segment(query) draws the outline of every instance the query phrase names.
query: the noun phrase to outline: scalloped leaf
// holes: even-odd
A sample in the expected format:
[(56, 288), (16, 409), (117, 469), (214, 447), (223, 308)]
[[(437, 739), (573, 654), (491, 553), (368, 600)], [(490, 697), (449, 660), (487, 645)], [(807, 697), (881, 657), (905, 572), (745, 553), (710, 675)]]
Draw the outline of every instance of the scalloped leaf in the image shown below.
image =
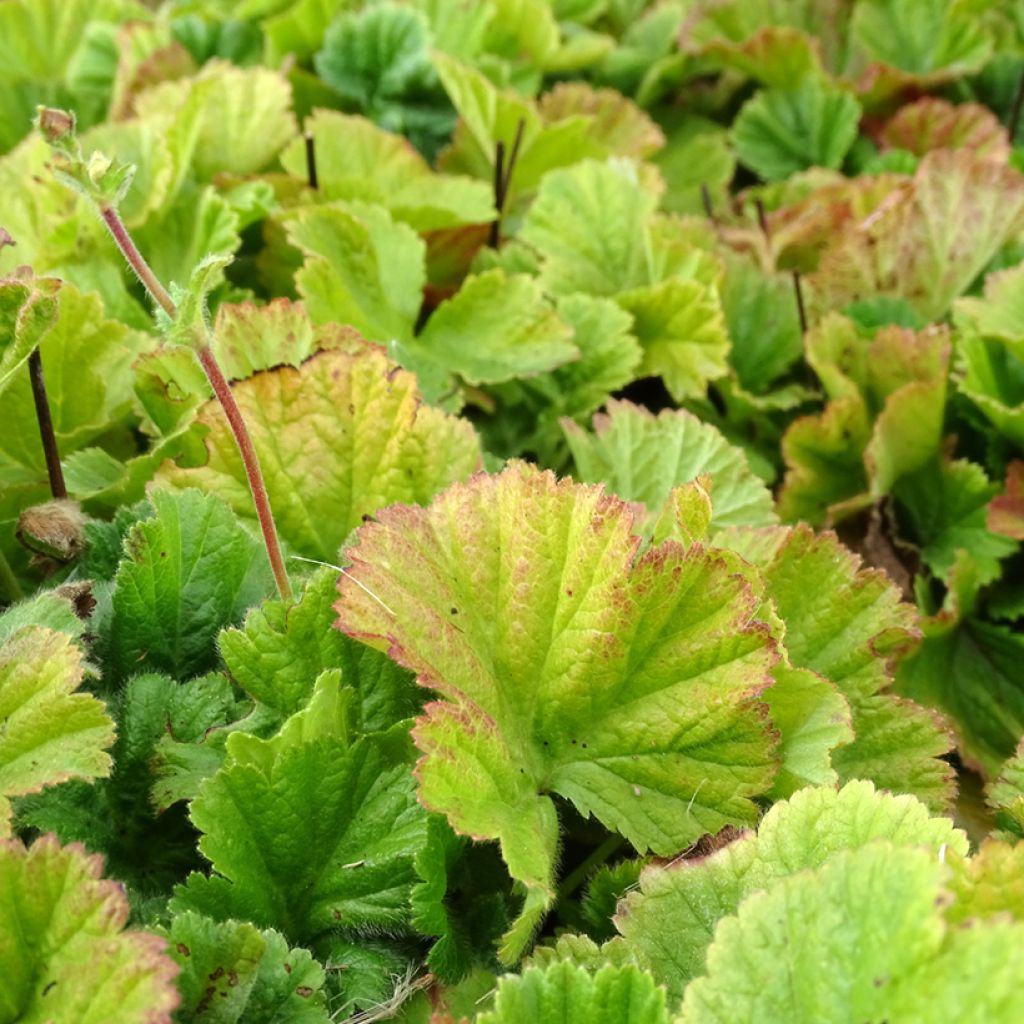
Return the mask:
[(839, 1021), (939, 1019), (1012, 1023), (1020, 1014), (1019, 976), (1024, 967), (1024, 925), (1000, 921), (976, 925), (968, 930), (954, 930), (942, 922), (942, 865), (932, 852), (879, 843), (841, 853), (816, 871), (787, 878), (765, 893), (754, 895), (742, 904), (736, 917), (723, 921), (708, 952), (708, 975), (692, 983), (685, 995), (680, 1022), (731, 1022), (738, 1019), (798, 1020), (813, 1016)]
[(5, 966), (0, 979), (0, 1019), (7, 1021), (117, 1021), (126, 1024), (169, 1024), (180, 1000), (174, 982), (179, 968), (165, 953), (165, 940), (149, 933), (122, 931), (129, 915), (128, 901), (118, 882), (101, 880), (102, 858), (87, 855), (80, 845), (61, 847), (53, 835), (37, 840), (29, 849), (16, 841), (0, 841), (0, 961)]
[(976, 156), (987, 158), (997, 163), (1006, 163), (1010, 153), (1010, 144), (1006, 129), (990, 109), (971, 103), (955, 105), (938, 97), (926, 96), (901, 107), (885, 124), (879, 134), (879, 140), (885, 148), (904, 150), (922, 157), (934, 149), (967, 149)]
[(915, 608), (901, 602), (899, 592), (883, 571), (861, 568), (860, 560), (829, 534), (815, 535), (808, 526), (732, 529), (723, 531), (716, 540), (762, 569), (764, 592), (784, 626), (783, 641), (793, 667), (812, 670), (835, 684), (851, 706), (855, 739), (834, 751), (831, 760), (841, 779), (866, 778), (896, 792), (911, 792), (936, 810), (947, 808), (955, 792), (954, 772), (941, 757), (951, 748), (951, 739), (941, 721), (930, 711), (886, 692), (892, 685), (892, 659), (907, 650), (917, 638)]
[(403, 354), (411, 357), (414, 366), (422, 359), (450, 373), (456, 373), (469, 384), (493, 384), (552, 370), (579, 357), (579, 351), (572, 342), (572, 329), (560, 319), (554, 307), (548, 302), (536, 280), (525, 274), (507, 275), (498, 268), (467, 278), (455, 295), (441, 304), (431, 316), (421, 334), (401, 347)]
[(636, 164), (621, 160), (601, 162), (588, 159), (566, 169), (553, 171), (545, 177), (517, 237), (541, 253), (540, 280), (551, 294), (560, 295), (582, 292), (597, 296), (610, 296), (651, 283), (646, 226), (656, 207), (658, 197), (641, 185)]
[(92, 780), (110, 775), (111, 759), (107, 751), (114, 743), (114, 726), (102, 702), (87, 692), (78, 692), (85, 670), (82, 651), (67, 634), (39, 626), (27, 626), (17, 630), (0, 645), (0, 787), (0, 837), (10, 836), (10, 798), (38, 791), (70, 779)]
[(877, 296), (902, 297), (926, 322), (941, 318), (955, 298), (965, 290), (1006, 242), (1024, 229), (1024, 175), (967, 151), (934, 150), (924, 157), (911, 184), (895, 191), (867, 219), (846, 224), (828, 243), (816, 271), (804, 280), (811, 312), (819, 315), (827, 309), (841, 309), (853, 301)]
[(754, 819), (751, 797), (770, 787), (778, 766), (757, 695), (766, 684), (775, 653), (763, 626), (752, 618), (754, 601), (745, 582), (716, 554), (668, 542), (637, 557), (637, 523), (629, 506), (597, 488), (562, 482), (517, 462), (501, 474), (450, 487), (427, 510), (395, 506), (358, 531), (351, 572), (340, 582), (339, 623), (349, 633), (386, 649), (440, 697), (415, 726), (414, 739), (424, 754), (418, 769), (421, 799), (464, 833), (499, 840), (511, 874), (527, 886), (527, 904), (501, 950), (505, 960), (518, 959), (552, 897), (559, 822), (549, 793), (558, 793), (624, 836), (638, 849), (672, 855), (705, 831)]
[(938, 854), (944, 847), (966, 856), (968, 838), (946, 818), (934, 817), (917, 799), (877, 791), (869, 781), (852, 781), (837, 791), (830, 788), (804, 789), (772, 807), (759, 824), (757, 834), (726, 835), (713, 842), (710, 854), (644, 868), (638, 889), (620, 903), (615, 922), (631, 953), (678, 999), (690, 981), (704, 972), (706, 956), (721, 922), (735, 914), (750, 894), (771, 889), (778, 881), (826, 864), (841, 851), (861, 848), (885, 839), (900, 846), (925, 846)]
[(292, 942), (307, 943), (325, 932), (340, 929), (350, 935), (370, 932), (394, 934), (409, 930), (411, 889), (417, 878), (413, 858), (426, 844), (428, 815), (416, 802), (407, 734), (401, 729), (351, 741), (343, 716), (343, 695), (336, 672), (333, 679), (324, 678), (308, 708), (290, 719), (270, 741), (236, 732), (228, 738), (226, 763), (204, 783), (190, 806), (190, 817), (202, 834), (198, 848), (211, 862), (215, 873), (208, 877), (194, 873), (174, 892), (172, 911), (195, 910), (221, 920), (235, 918), (278, 929)]
[[(491, 222), (495, 215), (492, 189), (484, 182), (466, 177), (433, 173), (425, 160), (404, 137), (378, 127), (368, 119), (331, 110), (317, 110), (304, 124), (305, 131), (314, 136), (319, 195), (328, 200), (359, 200), (376, 203), (388, 209), (394, 218), (407, 224), (418, 232)], [(281, 161), (286, 170), (297, 178), (305, 178), (307, 172), (304, 140), (298, 137), (282, 152)]]
[(315, 323), (333, 322), (350, 325), (371, 340), (382, 342), (408, 338), (419, 313), (425, 281), (425, 245), (408, 225), (395, 222), (385, 208), (351, 201), (330, 206), (305, 208), (286, 221), (288, 240), (305, 254), (305, 262), (296, 275), (296, 285)]
[(795, 88), (762, 90), (743, 106), (733, 126), (733, 137), (739, 161), (768, 182), (781, 181), (793, 174), (811, 167), (839, 168), (856, 137), (861, 110), (858, 101), (849, 93), (812, 76), (804, 78)]
[(633, 331), (644, 352), (640, 374), (662, 376), (669, 392), (677, 402), (704, 396), (709, 381), (727, 375), (730, 343), (716, 289), (696, 281), (675, 276), (656, 284), (618, 294), (616, 302), (634, 318)]
[(272, 930), (261, 931), (248, 922), (217, 922), (189, 911), (174, 918), (167, 931), (170, 955), (182, 969), (176, 981), (182, 1000), (178, 1014), (196, 1020), (216, 1020), (218, 1024), (265, 1024), (284, 1019), (291, 1024), (327, 1024), (331, 1020), (327, 1007), (324, 970), (306, 949), (290, 949), (284, 937)]
[(163, 83), (141, 94), (136, 101), (137, 113), (170, 123), (172, 116), (184, 130), (174, 140), (180, 147), (179, 160), (188, 163), (200, 181), (209, 181), (218, 173), (250, 175), (265, 169), (296, 132), (290, 83), (279, 73), (260, 66), (242, 68), (223, 60), (216, 59), (206, 62), (196, 77)]
[(41, 338), (53, 324), (57, 315), (57, 293), (62, 283), (52, 278), (38, 278), (17, 269), (13, 274), (0, 279), (0, 395), (39, 343)]
[[(424, 502), (453, 481), (464, 478), (480, 466), (480, 448), (471, 424), (420, 403), (415, 376), (394, 366), (378, 349), (356, 352), (324, 351), (296, 368), (285, 367), (261, 373), (235, 385), (233, 391), (260, 456), (267, 488), (281, 538), (306, 557), (332, 562), (349, 531), (380, 508), (397, 501)], [(252, 519), (254, 513), (242, 461), (219, 403), (210, 402), (198, 413), (197, 422), (210, 429), (205, 439), (208, 456), (203, 466), (164, 468), (160, 478), (178, 487), (200, 486), (226, 500), (238, 515)]]
[(777, 522), (770, 493), (762, 480), (753, 474), (742, 451), (730, 445), (715, 428), (684, 410), (664, 410), (657, 416), (628, 402), (612, 400), (607, 403), (607, 413), (594, 415), (593, 434), (568, 421), (562, 423), (576, 467), (576, 478), (585, 483), (606, 483), (608, 490), (629, 501), (643, 501), (651, 517), (657, 516), (674, 486), (690, 482), (705, 473), (709, 476), (713, 508), (710, 529), (736, 525), (764, 526)]
[(519, 1024), (527, 1020), (545, 1024), (669, 1024), (664, 992), (657, 987), (652, 978), (633, 965), (605, 966), (593, 973), (568, 961), (541, 967), (529, 967), (519, 975), (509, 975), (499, 980), (493, 1009), (478, 1016), (478, 1024)]
[(116, 574), (109, 633), (104, 638), (105, 665), (113, 678), (122, 679), (144, 671), (162, 671), (181, 679), (213, 667), (217, 656), (212, 641), (222, 627), (240, 621), (246, 609), (270, 593), (273, 578), (262, 546), (243, 526), (220, 498), (191, 489), (177, 492), (157, 489), (151, 496), (155, 516), (133, 526), (125, 541), (125, 556)]
[(216, 640), (225, 665), (238, 684), (253, 698), (285, 715), (299, 711), (311, 698), (316, 681), (325, 670), (341, 669), (343, 684), (359, 694), (352, 710), (355, 731), (366, 733), (384, 730), (419, 711), (422, 701), (410, 674), (370, 647), (355, 642), (334, 628), (337, 573), (328, 568), (319, 569), (308, 581), (297, 602), (267, 601), (249, 611), (242, 627), (222, 631)]

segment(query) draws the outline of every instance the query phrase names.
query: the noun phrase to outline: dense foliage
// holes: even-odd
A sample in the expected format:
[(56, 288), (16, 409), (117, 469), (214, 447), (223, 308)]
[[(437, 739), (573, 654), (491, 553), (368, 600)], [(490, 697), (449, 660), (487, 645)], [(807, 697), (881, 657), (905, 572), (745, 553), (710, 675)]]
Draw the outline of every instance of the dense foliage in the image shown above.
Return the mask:
[[(1017, 0), (208, 0), (0, 0), (0, 1021), (572, 1024), (767, 1021), (1019, 1021), (1024, 1018), (1024, 67), (1024, 9)], [(236, 406), (257, 453), (288, 576), (283, 581), (236, 422)], [(142, 279), (118, 232), (131, 237), (159, 285)], [(227, 405), (209, 363), (231, 383)]]

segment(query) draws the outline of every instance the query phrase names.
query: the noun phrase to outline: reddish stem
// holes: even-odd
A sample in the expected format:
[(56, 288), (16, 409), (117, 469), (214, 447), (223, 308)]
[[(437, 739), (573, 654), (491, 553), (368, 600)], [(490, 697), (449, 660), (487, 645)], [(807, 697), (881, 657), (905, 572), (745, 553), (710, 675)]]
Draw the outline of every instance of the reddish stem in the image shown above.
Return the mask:
[(120, 217), (113, 207), (101, 207), (100, 213), (115, 242), (132, 269), (151, 296), (172, 320), (176, 313), (176, 306), (170, 295), (164, 288), (136, 247)]
[[(195, 351), (211, 386), (222, 407), (239, 450), (256, 510), (268, 556), (280, 596), (284, 599), (291, 599), (292, 591), (285, 567), (274, 520), (259, 460), (239, 407), (207, 341)], [(118, 247), (150, 295), (172, 320), (176, 314), (176, 305), (136, 247), (116, 210), (111, 207), (101, 207), (100, 212)]]
[(197, 350), (197, 355), (216, 396), (222, 407), (242, 458), (271, 566), (281, 598), (291, 599), (292, 592), (281, 552), (277, 531), (257, 454), (240, 409), (210, 347), (207, 343)]

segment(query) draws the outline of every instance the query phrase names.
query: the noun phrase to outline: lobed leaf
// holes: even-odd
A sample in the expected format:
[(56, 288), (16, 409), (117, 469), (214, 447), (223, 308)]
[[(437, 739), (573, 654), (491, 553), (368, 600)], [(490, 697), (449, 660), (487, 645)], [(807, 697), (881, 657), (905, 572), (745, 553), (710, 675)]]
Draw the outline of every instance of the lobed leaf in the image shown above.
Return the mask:
[(171, 1015), (180, 1002), (174, 983), (178, 967), (165, 953), (165, 941), (151, 934), (122, 931), (130, 913), (127, 899), (117, 882), (101, 880), (102, 858), (88, 855), (79, 845), (61, 847), (54, 836), (45, 836), (27, 848), (15, 840), (0, 840), (0, 960), (5, 965), (0, 980), (0, 1020), (8, 1024), (18, 1021), (72, 1020), (90, 1024), (114, 1020), (128, 1024), (170, 1024)]
[[(322, 352), (296, 368), (285, 367), (258, 374), (236, 385), (233, 390), (258, 452), (280, 535), (294, 550), (309, 558), (332, 561), (348, 533), (368, 515), (395, 501), (424, 502), (453, 481), (467, 476), (480, 465), (479, 445), (470, 424), (420, 403), (415, 377), (391, 364), (379, 350), (369, 348), (353, 354), (341, 351)], [(252, 517), (252, 504), (242, 461), (219, 403), (210, 402), (198, 413), (198, 422), (210, 429), (206, 437), (207, 462), (195, 467), (166, 467), (160, 478), (178, 487), (200, 486), (224, 499), (240, 516)]]
[(512, 875), (527, 885), (527, 906), (502, 949), (505, 958), (516, 959), (552, 898), (558, 823), (549, 793), (559, 793), (640, 848), (671, 855), (706, 830), (752, 819), (751, 797), (769, 786), (776, 770), (773, 743), (754, 698), (767, 683), (774, 654), (745, 583), (716, 554), (667, 542), (637, 558), (636, 522), (629, 506), (593, 488), (555, 480), (517, 463), (495, 478), (481, 476), (443, 492), (426, 511), (404, 506), (386, 510), (359, 532), (351, 571), (340, 583), (339, 623), (348, 633), (386, 648), (443, 699), (429, 705), (413, 734), (424, 755), (418, 768), (422, 801), (446, 814), (457, 829), (479, 838), (497, 838)]
[(0, 837), (11, 836), (9, 798), (39, 791), (69, 779), (93, 779), (109, 775), (112, 761), (107, 751), (114, 741), (114, 726), (102, 702), (89, 693), (77, 692), (85, 673), (82, 651), (67, 634), (42, 626), (30, 625), (18, 629), (0, 644), (0, 787)]

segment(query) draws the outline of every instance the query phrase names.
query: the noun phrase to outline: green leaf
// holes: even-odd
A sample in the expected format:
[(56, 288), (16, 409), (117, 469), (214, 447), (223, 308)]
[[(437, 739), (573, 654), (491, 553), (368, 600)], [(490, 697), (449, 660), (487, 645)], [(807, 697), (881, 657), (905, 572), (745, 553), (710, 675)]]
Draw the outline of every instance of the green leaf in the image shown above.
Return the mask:
[(511, 90), (500, 90), (483, 74), (444, 54), (434, 53), (433, 63), (459, 117), (452, 143), (441, 155), (441, 168), (450, 173), (463, 173), (489, 181), (493, 180), (496, 143), (502, 141), (508, 153), (517, 135), (519, 122), (523, 124), (522, 139), (506, 206), (507, 211), (515, 210), (521, 199), (531, 194), (549, 171), (571, 165), (588, 158), (604, 158), (608, 152), (590, 136), (593, 118), (576, 115), (551, 124), (545, 124), (534, 104)]
[[(839, 777), (837, 768), (843, 757), (845, 747), (855, 739), (850, 704), (832, 682), (809, 670), (778, 666), (773, 671), (774, 684), (765, 696), (772, 720), (780, 736), (781, 769), (772, 791), (772, 796), (777, 799), (790, 796), (804, 786), (835, 784)], [(848, 771), (845, 777), (853, 777), (857, 773)]]
[(102, 702), (88, 693), (77, 692), (84, 676), (82, 650), (64, 633), (40, 626), (25, 626), (0, 644), (0, 751), (0, 837), (10, 835), (10, 797), (31, 793), (70, 779), (93, 779), (108, 775), (112, 764), (107, 751), (114, 741), (114, 727)]
[(315, 718), (301, 711), (270, 741), (235, 732), (228, 740), (226, 764), (204, 784), (190, 808), (190, 817), (202, 833), (199, 849), (212, 863), (215, 874), (208, 879), (195, 873), (175, 894), (172, 910), (194, 909), (220, 919), (239, 918), (282, 931), (291, 942), (307, 942), (327, 931), (398, 933), (408, 928), (410, 890), (417, 877), (412, 861), (427, 839), (427, 814), (416, 802), (405, 737), (398, 734), (362, 738), (350, 745), (348, 736), (314, 704)]
[(839, 168), (856, 137), (861, 110), (858, 102), (850, 93), (823, 83), (818, 77), (806, 77), (796, 88), (762, 90), (744, 105), (734, 123), (733, 136), (739, 161), (768, 182), (781, 181), (793, 174), (811, 167)]
[(726, 272), (721, 293), (721, 301), (731, 345), (729, 360), (743, 388), (755, 393), (763, 393), (803, 355), (803, 339), (793, 281), (789, 275), (764, 273), (752, 260), (735, 257), (726, 260)]
[(992, 834), (997, 838), (1002, 838), (1010, 842), (1014, 842), (1024, 837), (1024, 745), (1019, 744), (1014, 753), (1001, 767), (998, 778), (987, 787), (986, 802), (995, 811), (998, 830)]
[(661, 203), (662, 208), (670, 212), (682, 214), (699, 214), (704, 212), (701, 186), (705, 186), (714, 207), (723, 207), (727, 200), (728, 187), (734, 175), (736, 162), (729, 140), (728, 132), (718, 124), (686, 113), (682, 113), (663, 122), (667, 138), (664, 147), (654, 158), (666, 184), (666, 191)]
[(831, 758), (841, 780), (866, 777), (895, 792), (911, 792), (936, 809), (946, 809), (954, 793), (953, 772), (940, 757), (949, 751), (950, 739), (942, 723), (930, 712), (888, 692), (892, 684), (891, 659), (907, 650), (915, 640), (916, 610), (901, 602), (899, 592), (882, 571), (861, 568), (859, 559), (840, 545), (834, 535), (816, 535), (806, 525), (793, 528), (733, 528), (718, 535), (717, 542), (731, 548), (762, 570), (765, 595), (784, 625), (784, 644), (793, 668), (810, 669), (834, 683), (851, 706), (855, 741), (836, 750)]
[(165, 898), (168, 889), (196, 864), (195, 837), (180, 807), (158, 817), (149, 794), (155, 778), (155, 753), (162, 738), (198, 740), (213, 728), (237, 717), (234, 694), (226, 677), (216, 674), (180, 684), (165, 676), (152, 674), (133, 677), (122, 691), (107, 704), (117, 723), (117, 740), (112, 749), (113, 769), (106, 778), (92, 785), (67, 784), (17, 803), (18, 826), (55, 831), (63, 843), (76, 841), (105, 854), (109, 872), (129, 886), (135, 896)]
[(650, 283), (646, 225), (657, 204), (656, 196), (641, 186), (635, 164), (621, 160), (602, 162), (587, 160), (567, 169), (553, 171), (546, 176), (517, 237), (541, 252), (541, 281), (549, 292), (558, 296), (581, 292), (597, 296), (609, 296)]
[(935, 854), (947, 849), (966, 856), (968, 840), (947, 818), (931, 817), (926, 807), (912, 797), (878, 792), (870, 782), (853, 781), (837, 791), (831, 788), (803, 789), (788, 800), (775, 804), (762, 820), (756, 834), (724, 835), (712, 845), (710, 855), (647, 867), (641, 875), (640, 890), (625, 896), (616, 917), (616, 924), (639, 963), (653, 972), (658, 981), (667, 986), (671, 998), (678, 999), (690, 981), (705, 971), (705, 959), (721, 925), (740, 909), (749, 895), (765, 890), (773, 891), (778, 879), (807, 877), (807, 871), (828, 863), (842, 851), (876, 847), (881, 839), (900, 847), (925, 846)]
[[(378, 349), (367, 347), (356, 355), (340, 351), (322, 352), (297, 368), (283, 367), (236, 384), (233, 391), (261, 460), (268, 493), (282, 539), (303, 556), (333, 562), (346, 535), (368, 515), (393, 502), (424, 502), (452, 481), (464, 478), (479, 467), (480, 448), (470, 423), (421, 404), (414, 376), (393, 366)], [(198, 422), (210, 429), (205, 439), (208, 456), (206, 463), (192, 468), (168, 468), (161, 477), (177, 487), (199, 486), (225, 499), (239, 516), (254, 517), (253, 507), (241, 458), (219, 403), (210, 402), (199, 413)]]
[(445, 106), (436, 73), (430, 59), (430, 34), (426, 20), (420, 11), (385, 0), (361, 11), (342, 14), (332, 23), (325, 36), (323, 46), (315, 56), (314, 65), (321, 79), (341, 96), (383, 127), (414, 137), (420, 145), (432, 149), (450, 133), (453, 117)]
[(697, 281), (675, 276), (659, 283), (619, 294), (616, 301), (634, 318), (634, 332), (644, 351), (644, 360), (639, 371), (645, 375), (660, 375), (673, 398), (678, 402), (704, 395), (709, 381), (727, 374), (730, 344), (721, 307), (716, 290)]
[(496, 269), (468, 278), (456, 294), (433, 313), (421, 334), (402, 349), (416, 357), (421, 357), (459, 376), (469, 384), (492, 384), (551, 370), (578, 357), (578, 351), (572, 343), (572, 332), (545, 298), (539, 284), (527, 275), (506, 276), (503, 270)]
[[(122, 323), (105, 317), (98, 295), (84, 294), (66, 282), (57, 293), (57, 318), (48, 331), (37, 337), (44, 369), (51, 414), (59, 451), (64, 456), (97, 440), (121, 422), (127, 422), (131, 396), (131, 360), (153, 345), (152, 339), (130, 330)], [(3, 394), (4, 428), (0, 435), (0, 479), (46, 479), (45, 463), (28, 373), (19, 373), (12, 378)]]
[(169, 122), (174, 115), (188, 134), (181, 137), (180, 155), (189, 163), (200, 183), (209, 181), (218, 173), (249, 175), (264, 170), (296, 132), (290, 85), (280, 74), (263, 67), (241, 68), (226, 61), (212, 60), (205, 64), (196, 77), (163, 83), (144, 93), (135, 104), (139, 113)]
[(223, 630), (216, 641), (227, 668), (242, 688), (254, 698), (285, 715), (299, 711), (310, 699), (316, 679), (327, 669), (341, 669), (343, 684), (358, 692), (353, 726), (358, 733), (381, 731), (415, 714), (422, 705), (410, 674), (373, 649), (352, 640), (334, 628), (337, 573), (325, 568), (313, 574), (296, 604), (269, 600), (248, 612), (243, 628)]
[(982, 21), (973, 17), (967, 4), (948, 4), (941, 0), (924, 0), (911, 6), (899, 0), (865, 0), (857, 5), (850, 24), (852, 39), (868, 58), (893, 67), (909, 74), (925, 76), (940, 71), (951, 78), (979, 71), (992, 53), (993, 39)]
[(526, 1021), (535, 1021), (539, 1024), (586, 1024), (668, 1024), (665, 996), (650, 977), (632, 965), (606, 966), (593, 974), (571, 963), (563, 962), (544, 967), (530, 967), (519, 976), (509, 975), (499, 981), (494, 1010), (478, 1016), (478, 1024), (519, 1024)]
[[(1024, 926), (1002, 922), (976, 925), (970, 930), (951, 930), (941, 921), (941, 865), (932, 853), (880, 843), (839, 854), (817, 871), (788, 878), (767, 892), (750, 897), (740, 908), (738, 915), (723, 922), (708, 953), (708, 974), (687, 988), (680, 1022), (735, 1021), (738, 1013), (743, 1019), (798, 1020), (813, 1016), (838, 1021), (937, 1019), (1012, 1022), (1019, 1011), (1018, 973), (1024, 965), (1019, 936), (1024, 936)], [(892, 941), (876, 941), (879, 934)]]
[(983, 297), (970, 297), (957, 300), (954, 306), (954, 321), (963, 332), (999, 340), (1018, 358), (1024, 357), (1024, 265), (987, 274), (985, 280)]
[(296, 285), (315, 323), (334, 322), (350, 325), (371, 340), (386, 342), (393, 338), (404, 339), (410, 335), (420, 309), (422, 289), (425, 283), (425, 245), (407, 225), (394, 222), (385, 209), (361, 203), (347, 203), (306, 209), (286, 222), (289, 240), (305, 253), (306, 260), (296, 276)]
[(982, 467), (965, 460), (933, 463), (897, 482), (894, 493), (921, 548), (921, 556), (930, 569), (941, 578), (947, 579), (952, 571), (959, 551), (966, 550), (976, 562), (983, 582), (992, 581), (1000, 576), (1000, 561), (1015, 552), (1019, 546), (1015, 541), (992, 532), (987, 527), (988, 506), (999, 490), (998, 485), (990, 483)]
[(125, 542), (127, 558), (121, 563), (116, 576), (106, 662), (112, 675), (121, 679), (142, 671), (161, 671), (182, 679), (214, 666), (216, 655), (213, 640), (222, 627), (240, 620), (245, 610), (271, 590), (270, 570), (261, 544), (243, 528), (231, 511), (218, 498), (192, 490), (177, 493), (163, 490), (151, 494), (155, 517), (133, 527)]
[(102, 859), (73, 846), (62, 848), (53, 836), (45, 836), (27, 849), (18, 841), (0, 841), (0, 960), (5, 965), (0, 981), (0, 1021), (9, 1024), (19, 1021), (114, 1021), (135, 1024), (168, 1019), (180, 1001), (174, 984), (178, 966), (164, 953), (164, 940), (146, 933), (122, 931), (129, 915), (129, 904), (119, 883), (101, 880)]
[(72, 600), (61, 591), (51, 590), (38, 592), (34, 597), (23, 600), (7, 607), (0, 615), (0, 643), (9, 640), (20, 630), (26, 627), (41, 626), (53, 631), (65, 633), (74, 640), (78, 640), (86, 629), (86, 623), (78, 617)]
[(1020, 667), (1024, 649), (1024, 638), (1009, 629), (969, 617), (951, 628), (932, 628), (919, 650), (900, 665), (897, 682), (899, 692), (920, 703), (937, 708), (948, 714), (964, 759), (988, 774), (995, 775), (1004, 760), (1011, 755), (1024, 730), (1024, 688), (1021, 684)]
[[(491, 222), (495, 216), (492, 188), (484, 182), (458, 176), (434, 174), (426, 161), (399, 135), (383, 130), (365, 118), (319, 109), (305, 121), (305, 130), (314, 136), (319, 194), (327, 200), (364, 200), (384, 206), (396, 220), (404, 222), (418, 232)], [(304, 179), (307, 173), (304, 139), (294, 140), (280, 156), (287, 172)]]
[(220, 1024), (270, 1024), (284, 1020), (298, 1024), (326, 1024), (330, 1020), (324, 988), (325, 972), (306, 949), (291, 949), (280, 934), (272, 930), (261, 931), (248, 922), (216, 922), (193, 912), (176, 915), (167, 932), (170, 954), (182, 970), (176, 982), (182, 998), (178, 1013), (190, 1020), (216, 1022)]
[(752, 473), (742, 452), (728, 444), (716, 429), (683, 410), (665, 410), (656, 417), (629, 402), (609, 401), (607, 413), (594, 416), (593, 435), (566, 421), (563, 425), (576, 468), (576, 477), (583, 483), (605, 482), (610, 491), (627, 500), (644, 502), (653, 521), (675, 486), (709, 474), (713, 510), (711, 529), (734, 525), (768, 525), (777, 521), (770, 494), (763, 482)]
[(57, 293), (61, 282), (50, 278), (34, 278), (16, 271), (13, 275), (0, 279), (0, 394), (4, 391), (9, 381), (20, 369), (47, 330), (51, 327), (57, 315)]
[(457, 829), (481, 838), (498, 838), (511, 874), (528, 888), (523, 913), (503, 944), (502, 957), (514, 961), (528, 943), (532, 928), (552, 900), (559, 824), (549, 792), (562, 795), (643, 850), (672, 855), (705, 831), (753, 819), (751, 797), (769, 787), (776, 770), (773, 746), (754, 696), (767, 681), (773, 650), (753, 612), (748, 586), (712, 554), (667, 543), (637, 558), (634, 514), (628, 505), (599, 491), (514, 464), (501, 474), (450, 487), (428, 509), (398, 508), (383, 511), (358, 532), (352, 568), (340, 585), (339, 622), (348, 633), (383, 647), (442, 697), (418, 723), (413, 736), (425, 756), (419, 766), (421, 797), (428, 806), (444, 811)]
[(815, 523), (843, 517), (871, 500), (891, 492), (899, 480), (924, 468), (939, 456), (943, 438), (945, 394), (951, 340), (943, 327), (933, 327), (917, 332), (894, 326), (882, 328), (872, 339), (861, 334), (849, 319), (830, 314), (809, 332), (806, 340), (808, 359), (831, 399), (823, 413), (793, 422), (783, 440), (783, 453), (789, 468), (780, 498), (780, 509), (786, 518), (805, 518)]

